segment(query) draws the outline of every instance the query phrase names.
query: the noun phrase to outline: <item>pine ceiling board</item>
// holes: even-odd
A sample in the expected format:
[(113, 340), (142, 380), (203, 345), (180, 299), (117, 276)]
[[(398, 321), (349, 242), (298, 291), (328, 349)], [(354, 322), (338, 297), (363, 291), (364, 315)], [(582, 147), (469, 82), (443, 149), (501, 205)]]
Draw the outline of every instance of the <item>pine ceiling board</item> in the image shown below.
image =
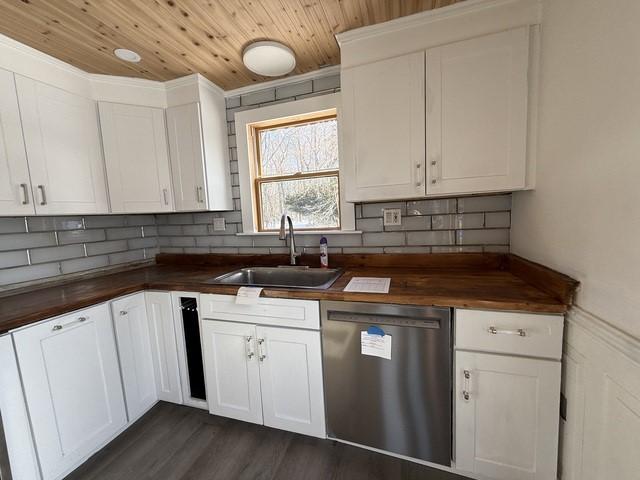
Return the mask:
[[(0, 5), (0, 32), (19, 41), (92, 73), (130, 76), (159, 80), (168, 80), (198, 71), (223, 88), (229, 89), (268, 80), (247, 70), (242, 63), (242, 50), (252, 41), (270, 39), (280, 41), (294, 50), (298, 64), (293, 74), (311, 71), (321, 66), (339, 64), (340, 58), (339, 49), (334, 37), (336, 33), (451, 4), (461, 0), (1, 0)], [(143, 56), (139, 64), (131, 64), (117, 59), (112, 53), (115, 48), (129, 48)]]

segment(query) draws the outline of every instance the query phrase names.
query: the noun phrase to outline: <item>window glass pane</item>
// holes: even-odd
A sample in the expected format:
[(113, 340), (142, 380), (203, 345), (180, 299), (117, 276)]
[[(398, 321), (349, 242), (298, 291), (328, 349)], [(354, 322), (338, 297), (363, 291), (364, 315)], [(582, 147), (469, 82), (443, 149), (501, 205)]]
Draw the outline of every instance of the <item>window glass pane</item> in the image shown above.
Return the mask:
[(262, 212), (262, 230), (276, 230), (280, 228), (280, 220), (283, 212), (291, 217), (295, 228), (302, 229), (339, 228), (339, 189), (337, 176), (322, 177), (268, 182), (261, 183), (260, 193)]
[(258, 131), (260, 152), (261, 172), (262, 176), (288, 175), (300, 172), (313, 172), (334, 169), (338, 169), (338, 147), (337, 122), (334, 118), (314, 122), (266, 129)]

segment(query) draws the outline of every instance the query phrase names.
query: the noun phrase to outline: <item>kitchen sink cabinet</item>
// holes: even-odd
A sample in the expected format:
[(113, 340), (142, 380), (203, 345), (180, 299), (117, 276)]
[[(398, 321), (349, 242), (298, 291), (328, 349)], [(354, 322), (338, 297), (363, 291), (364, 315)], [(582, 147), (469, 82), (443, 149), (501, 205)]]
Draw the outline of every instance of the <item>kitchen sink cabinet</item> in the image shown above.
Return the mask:
[[(203, 349), (208, 402), (211, 413), (322, 438), (326, 437), (320, 332), (316, 330), (305, 330), (263, 325), (261, 323), (276, 323), (277, 319), (270, 315), (276, 310), (289, 309), (288, 313), (298, 315), (302, 313), (317, 318), (319, 311), (317, 302), (279, 299), (279, 305), (236, 305), (233, 313), (234, 321), (223, 321), (229, 314), (229, 306), (222, 302), (221, 314), (205, 309), (202, 325)], [(265, 318), (248, 313), (258, 309)], [(215, 295), (201, 297), (215, 297), (220, 303), (223, 296)], [(315, 304), (315, 312), (310, 312), (311, 303)]]
[(44, 480), (61, 478), (109, 441), (126, 426), (127, 420), (114, 334), (108, 304), (102, 304), (59, 317), (17, 331), (13, 334), (33, 435)]
[(152, 350), (151, 331), (145, 305), (145, 293), (141, 293), (117, 299), (111, 302), (111, 306), (120, 362), (121, 371), (129, 423), (133, 422), (137, 419), (156, 403), (158, 399), (156, 388)]

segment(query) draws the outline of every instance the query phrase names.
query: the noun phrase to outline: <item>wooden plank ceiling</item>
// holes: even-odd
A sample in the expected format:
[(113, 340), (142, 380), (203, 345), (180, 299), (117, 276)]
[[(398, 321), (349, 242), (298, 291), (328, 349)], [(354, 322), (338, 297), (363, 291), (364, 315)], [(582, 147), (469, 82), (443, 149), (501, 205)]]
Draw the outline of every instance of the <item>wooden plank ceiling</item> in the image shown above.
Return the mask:
[[(251, 73), (242, 65), (241, 52), (248, 43), (258, 40), (277, 40), (292, 48), (297, 58), (296, 74), (312, 71), (324, 66), (339, 64), (341, 56), (333, 34), (415, 13), (452, 4), (460, 0), (115, 0), (0, 0), (0, 33), (92, 73), (138, 77), (156, 80), (167, 80), (198, 72), (225, 89), (232, 89), (269, 79)], [(116, 58), (112, 53), (115, 48), (128, 48), (139, 53), (143, 60), (137, 64), (130, 64)]]

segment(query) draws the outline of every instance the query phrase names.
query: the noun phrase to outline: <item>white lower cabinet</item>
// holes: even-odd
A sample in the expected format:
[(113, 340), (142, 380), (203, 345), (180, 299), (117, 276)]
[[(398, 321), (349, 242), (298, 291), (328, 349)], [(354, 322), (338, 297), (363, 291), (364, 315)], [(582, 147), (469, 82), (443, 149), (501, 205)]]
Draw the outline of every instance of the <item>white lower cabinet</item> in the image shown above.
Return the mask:
[(257, 338), (258, 358), (260, 362), (260, 381), (262, 396), (263, 419), (265, 425), (276, 428), (314, 436), (326, 437), (322, 378), (321, 341), (319, 332), (259, 326), (256, 329)]
[(162, 292), (148, 291), (144, 293), (151, 337), (151, 343), (153, 366), (158, 399), (179, 404), (183, 403), (180, 375), (178, 363), (177, 340), (173, 317), (173, 310), (170, 292)]
[(205, 365), (205, 373), (207, 380), (207, 396), (210, 413), (259, 424), (263, 423), (260, 380), (259, 361), (256, 352), (256, 330), (255, 325), (208, 320), (203, 322), (203, 350)]
[(127, 420), (115, 342), (110, 313), (107, 304), (101, 304), (17, 331), (13, 335), (35, 442), (44, 480), (61, 478), (109, 441), (126, 426)]
[(119, 355), (122, 378), (129, 422), (135, 421), (158, 401), (158, 396), (156, 388), (152, 350), (151, 332), (146, 311), (145, 296), (144, 292), (111, 301), (111, 306)]
[(322, 438), (326, 438), (322, 376), (322, 364), (319, 332), (213, 320), (204, 320), (203, 325), (203, 348), (209, 408), (210, 413)]
[[(530, 314), (484, 312), (458, 309), (456, 317), (455, 390), (455, 463), (457, 469), (477, 474), (487, 478), (503, 480), (555, 480), (557, 472), (561, 365), (558, 359), (561, 343), (553, 341), (550, 349), (541, 340), (551, 328), (560, 325), (559, 336), (562, 331), (562, 317)], [(474, 338), (464, 333), (469, 329), (485, 323), (488, 327), (476, 330)], [(519, 349), (521, 354), (513, 354)]]

